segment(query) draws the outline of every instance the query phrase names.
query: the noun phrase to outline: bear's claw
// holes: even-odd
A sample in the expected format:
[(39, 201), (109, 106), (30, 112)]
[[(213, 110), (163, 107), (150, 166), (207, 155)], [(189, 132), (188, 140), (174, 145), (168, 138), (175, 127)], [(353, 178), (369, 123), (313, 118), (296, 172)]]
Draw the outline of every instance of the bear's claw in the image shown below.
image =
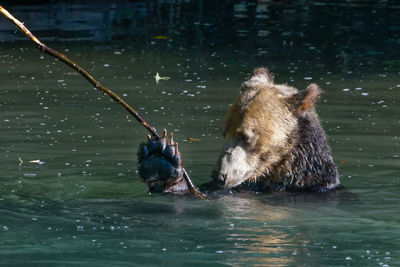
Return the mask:
[(183, 176), (182, 158), (178, 148), (178, 143), (173, 140), (173, 132), (168, 140), (167, 135), (167, 131), (164, 129), (161, 137), (159, 138), (148, 136), (148, 142), (140, 144), (138, 152), (138, 173), (140, 178), (148, 187), (150, 192), (164, 192), (164, 190), (176, 184), (182, 180)]

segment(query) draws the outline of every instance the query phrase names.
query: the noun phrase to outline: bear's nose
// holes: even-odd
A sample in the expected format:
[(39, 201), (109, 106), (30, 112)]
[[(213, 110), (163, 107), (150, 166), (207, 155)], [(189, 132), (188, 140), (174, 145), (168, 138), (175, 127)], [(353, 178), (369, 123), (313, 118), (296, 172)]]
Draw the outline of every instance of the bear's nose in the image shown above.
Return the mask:
[(216, 182), (220, 185), (225, 185), (227, 176), (226, 174), (219, 172), (218, 172), (215, 170), (213, 170), (212, 175), (213, 180)]

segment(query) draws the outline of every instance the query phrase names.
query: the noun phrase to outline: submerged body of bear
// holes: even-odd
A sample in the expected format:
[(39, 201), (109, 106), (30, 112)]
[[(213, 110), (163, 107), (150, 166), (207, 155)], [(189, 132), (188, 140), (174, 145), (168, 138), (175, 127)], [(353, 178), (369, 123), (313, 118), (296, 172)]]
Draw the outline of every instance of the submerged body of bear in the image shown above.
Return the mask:
[[(256, 68), (249, 80), (243, 83), (241, 94), (230, 108), (226, 117), (223, 128), (224, 144), (215, 168), (212, 173), (213, 185), (224, 188), (239, 188), (265, 192), (272, 191), (316, 191), (321, 192), (334, 190), (340, 187), (340, 183), (337, 170), (332, 158), (330, 150), (326, 137), (315, 110), (315, 105), (321, 94), (320, 88), (315, 84), (311, 84), (304, 92), (300, 93), (293, 87), (275, 84), (273, 76), (264, 68)], [(160, 140), (150, 139), (147, 144), (142, 144), (138, 153), (138, 164), (139, 176), (148, 186), (150, 191), (165, 192), (184, 192), (188, 190), (181, 172), (182, 165), (181, 158), (176, 144), (165, 136)]]

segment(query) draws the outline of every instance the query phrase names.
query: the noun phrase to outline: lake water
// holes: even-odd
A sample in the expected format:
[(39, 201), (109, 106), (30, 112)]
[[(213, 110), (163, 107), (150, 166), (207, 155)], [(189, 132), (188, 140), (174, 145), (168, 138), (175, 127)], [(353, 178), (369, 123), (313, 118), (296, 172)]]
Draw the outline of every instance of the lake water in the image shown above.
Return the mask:
[[(147, 132), (117, 104), (97, 91), (70, 68), (39, 51), (4, 18), (0, 18), (0, 164), (0, 265), (9, 266), (321, 266), (400, 266), (400, 72), (400, 6), (388, 1), (321, 1), (308, 5), (265, 1), (253, 2), (227, 1), (219, 7), (211, 1), (161, 1), (151, 4), (144, 2), (116, 4), (104, 0), (94, 5), (53, 1), (39, 5), (23, 5), (5, 1), (5, 6), (45, 43), (75, 60), (104, 84), (120, 95), (160, 132), (164, 128), (174, 132), (184, 158), (184, 164), (196, 185), (209, 181), (221, 144), (221, 126), (226, 110), (238, 94), (241, 84), (255, 66), (268, 66), (276, 76), (276, 80), (303, 89), (311, 82), (317, 82), (325, 92), (318, 109), (346, 190), (331, 194), (265, 194), (239, 193), (201, 200), (191, 196), (149, 195), (136, 174), (136, 151), (140, 142), (145, 141)], [(157, 73), (171, 78), (156, 84), (154, 77)], [(191, 137), (201, 141), (186, 141)]]

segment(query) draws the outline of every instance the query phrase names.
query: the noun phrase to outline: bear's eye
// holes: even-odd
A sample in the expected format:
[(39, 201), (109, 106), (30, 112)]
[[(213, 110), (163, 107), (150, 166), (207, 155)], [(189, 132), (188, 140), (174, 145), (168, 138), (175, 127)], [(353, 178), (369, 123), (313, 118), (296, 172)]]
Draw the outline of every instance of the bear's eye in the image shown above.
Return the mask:
[(242, 133), (241, 133), (239, 137), (242, 142), (248, 144), (250, 141), (250, 136), (246, 134)]

